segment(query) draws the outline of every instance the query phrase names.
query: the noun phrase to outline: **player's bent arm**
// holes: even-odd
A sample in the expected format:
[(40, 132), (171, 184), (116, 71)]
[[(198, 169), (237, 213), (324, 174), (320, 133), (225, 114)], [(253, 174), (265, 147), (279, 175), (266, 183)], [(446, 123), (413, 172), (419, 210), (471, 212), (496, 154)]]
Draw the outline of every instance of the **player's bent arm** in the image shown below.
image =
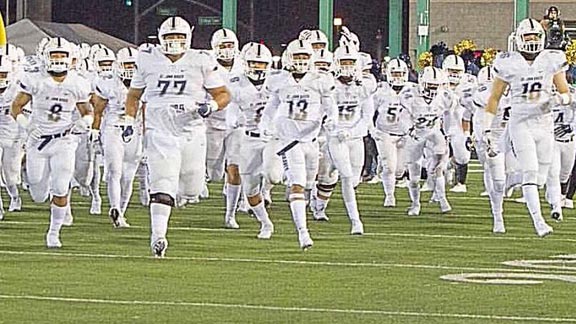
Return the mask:
[(101, 97), (96, 94), (92, 94), (91, 102), (94, 108), (94, 121), (92, 125), (93, 130), (94, 129), (100, 129), (102, 117), (105, 108), (108, 102), (109, 101)]
[(562, 71), (556, 74), (555, 74), (553, 78), (553, 82), (556, 87), (560, 104), (565, 105), (565, 106), (570, 104), (572, 100), (568, 83), (566, 77), (566, 72)]
[(32, 98), (29, 94), (23, 92), (19, 92), (16, 97), (12, 103), (11, 108), (11, 114), (14, 119), (17, 119), (17, 116), (21, 114), (23, 110), (24, 106), (30, 102)]
[(322, 104), (323, 110), (327, 118), (325, 122), (324, 127), (326, 131), (330, 133), (336, 130), (338, 125), (338, 109), (337, 104), (335, 98), (331, 95), (323, 96), (321, 100), (322, 100)]
[(135, 118), (136, 115), (138, 110), (138, 105), (141, 97), (144, 91), (144, 88), (141, 89), (137, 88), (130, 87), (127, 96), (125, 106), (125, 115), (130, 117)]
[(222, 110), (229, 104), (231, 100), (231, 96), (229, 90), (225, 86), (214, 88), (206, 90), (209, 92), (213, 99), (218, 105), (218, 110)]
[(487, 104), (485, 108), (486, 113), (484, 115), (484, 129), (486, 130), (490, 129), (493, 120), (497, 112), (498, 106), (501, 98), (505, 91), (508, 86), (508, 83), (497, 77), (493, 79), (492, 87), (490, 96), (488, 99)]

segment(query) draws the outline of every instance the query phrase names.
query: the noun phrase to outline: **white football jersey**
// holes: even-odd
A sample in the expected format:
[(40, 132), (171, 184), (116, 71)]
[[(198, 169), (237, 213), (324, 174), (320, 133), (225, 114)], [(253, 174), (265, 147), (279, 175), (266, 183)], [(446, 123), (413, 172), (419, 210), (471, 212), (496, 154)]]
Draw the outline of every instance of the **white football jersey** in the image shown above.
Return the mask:
[[(561, 141), (568, 141), (572, 139), (574, 135), (575, 114), (574, 110), (576, 109), (576, 92), (574, 88), (570, 86), (570, 94), (572, 98), (572, 103), (568, 106), (558, 105), (554, 105), (552, 109), (554, 116), (555, 139)], [(556, 132), (560, 129), (565, 129), (561, 132)]]
[(198, 125), (203, 123), (202, 117), (197, 113), (197, 104), (206, 102), (208, 97), (207, 89), (212, 89), (221, 87), (226, 85), (217, 71), (217, 64), (208, 52), (200, 50), (189, 50), (177, 61), (173, 62), (157, 48), (140, 50), (137, 60), (137, 69), (131, 82), (131, 88), (144, 89), (147, 102), (146, 119), (146, 128), (160, 131), (175, 135), (191, 132)]
[(400, 92), (398, 93), (386, 82), (381, 82), (374, 96), (374, 100), (375, 108), (378, 113), (375, 125), (378, 130), (390, 134), (400, 135), (404, 132), (401, 127), (400, 122), (400, 118), (402, 107), (400, 103), (400, 99), (403, 92), (408, 91), (417, 90), (417, 85), (410, 82), (406, 83)]
[(323, 118), (327, 116), (327, 123), (337, 123), (338, 111), (334, 101), (334, 80), (331, 74), (324, 73), (308, 72), (298, 83), (290, 73), (282, 70), (272, 72), (265, 82), (265, 87), (272, 97), (264, 110), (264, 123), (271, 122), (274, 126), (277, 137), (283, 140), (295, 140), (303, 142), (311, 142), (318, 136), (322, 123)]
[(423, 97), (417, 88), (413, 88), (412, 90), (403, 92), (400, 101), (402, 108), (402, 116), (407, 116), (407, 118), (401, 117), (402, 129), (406, 130), (412, 127), (420, 136), (424, 135), (433, 130), (440, 129), (444, 115), (453, 112), (458, 103), (455, 97), (451, 91), (440, 89), (435, 97), (431, 101)]
[(558, 73), (567, 70), (567, 65), (566, 56), (562, 51), (554, 50), (543, 50), (530, 65), (519, 52), (508, 52), (499, 54), (494, 62), (494, 69), (497, 78), (501, 79), (509, 84), (512, 98), (512, 108), (510, 116), (511, 121), (537, 117), (551, 112), (550, 100), (552, 96), (553, 77)]
[(335, 81), (335, 98), (338, 111), (338, 127), (334, 131), (336, 132), (341, 129), (347, 129), (352, 137), (363, 137), (367, 135), (368, 127), (368, 123), (371, 123), (374, 113), (374, 107), (372, 98), (373, 88), (371, 83), (363, 78), (358, 81), (353, 81), (347, 84), (343, 83), (337, 79)]
[(451, 113), (446, 116), (445, 125), (443, 125), (444, 129), (450, 134), (453, 135), (458, 133), (462, 131), (462, 119), (467, 119), (471, 115), (469, 111), (466, 111), (466, 105), (463, 104), (466, 99), (472, 96), (474, 91), (477, 87), (477, 82), (476, 77), (465, 72), (460, 82), (456, 87), (451, 90), (454, 96), (459, 103)]
[[(511, 106), (511, 96), (510, 91), (506, 91), (501, 98), (498, 106), (496, 115), (492, 122), (490, 130), (496, 139), (505, 133), (504, 132), (510, 118)], [(470, 109), (476, 109), (476, 111), (484, 111), (492, 91), (492, 84), (489, 83), (484, 85), (479, 86), (472, 96), (469, 102), (470, 106)]]
[(119, 125), (123, 120), (125, 113), (125, 105), (128, 89), (124, 84), (120, 78), (113, 76), (108, 77), (100, 77), (95, 80), (95, 93), (103, 99), (107, 100), (104, 117), (102, 123), (106, 126), (110, 126)]
[(259, 132), (259, 123), (261, 122), (264, 109), (269, 100), (269, 92), (264, 91), (264, 85), (256, 86), (243, 74), (239, 74), (232, 77), (229, 82), (230, 91), (232, 96), (232, 101), (227, 109), (229, 113), (237, 110), (241, 116), (237, 116), (227, 115), (227, 118), (234, 118), (243, 120), (243, 125), (246, 131), (255, 132)]
[(30, 120), (30, 124), (41, 130), (43, 135), (59, 134), (71, 129), (73, 125), (73, 114), (76, 110), (76, 103), (88, 103), (91, 91), (91, 85), (84, 79), (73, 73), (69, 73), (62, 83), (57, 83), (50, 75), (36, 76), (32, 74), (27, 74), (20, 84), (20, 91), (28, 94), (32, 96), (32, 102)]
[[(236, 58), (230, 70), (218, 64), (218, 73), (220, 73), (221, 77), (226, 83), (227, 87), (230, 85), (228, 81), (235, 75), (241, 74), (243, 69), (241, 59)], [(224, 130), (227, 128), (226, 121), (226, 110), (221, 110), (212, 113), (206, 120), (206, 125), (211, 128), (222, 130)]]
[(13, 83), (12, 82), (4, 92), (0, 94), (0, 138), (6, 139), (15, 140), (22, 137), (23, 130), (19, 126), (11, 115), (11, 105), (13, 101), (16, 96), (19, 86)]

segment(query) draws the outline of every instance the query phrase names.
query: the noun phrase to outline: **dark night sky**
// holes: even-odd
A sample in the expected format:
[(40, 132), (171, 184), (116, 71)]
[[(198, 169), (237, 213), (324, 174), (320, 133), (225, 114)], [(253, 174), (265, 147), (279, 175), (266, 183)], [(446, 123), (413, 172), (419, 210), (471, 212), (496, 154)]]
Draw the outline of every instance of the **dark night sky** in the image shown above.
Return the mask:
[[(304, 28), (316, 28), (318, 23), (318, 7), (317, 0), (254, 0), (255, 14), (255, 40), (263, 40), (278, 53), (281, 43), (285, 43), (297, 37), (298, 32)], [(133, 35), (133, 8), (124, 6), (124, 0), (53, 0), (53, 21), (58, 22), (78, 22), (103, 31), (128, 41), (132, 41)], [(338, 17), (342, 17), (345, 25), (358, 34), (362, 43), (362, 50), (375, 54), (377, 45), (376, 38), (377, 30), (381, 28), (384, 33), (384, 47), (387, 42), (386, 34), (387, 24), (387, 0), (335, 0), (334, 14)], [(168, 0), (160, 7), (176, 7), (178, 15), (185, 17), (192, 25), (196, 25), (194, 33), (194, 47), (208, 47), (211, 33), (218, 27), (212, 26), (198, 26), (197, 21), (197, 16), (212, 16), (216, 14), (184, 0)], [(144, 17), (140, 25), (140, 33), (142, 37), (156, 33), (156, 29), (165, 18), (152, 12)], [(250, 19), (249, 0), (238, 0), (238, 19), (248, 24)], [(238, 32), (241, 44), (249, 40), (249, 31), (239, 25)], [(196, 0), (221, 10), (221, 0)], [(140, 6), (141, 10), (155, 4), (157, 0), (140, 0)], [(141, 37), (140, 42), (145, 39)]]

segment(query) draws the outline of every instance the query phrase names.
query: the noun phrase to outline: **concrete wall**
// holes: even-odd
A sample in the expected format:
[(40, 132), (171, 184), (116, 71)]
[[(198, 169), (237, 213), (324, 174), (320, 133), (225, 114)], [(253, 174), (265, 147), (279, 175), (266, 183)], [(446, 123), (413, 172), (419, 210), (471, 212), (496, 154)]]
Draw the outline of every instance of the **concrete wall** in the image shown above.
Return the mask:
[[(430, 46), (443, 40), (450, 48), (463, 39), (468, 38), (473, 39), (479, 48), (491, 47), (504, 50), (507, 48), (507, 38), (513, 29), (514, 9), (514, 0), (431, 0), (430, 19)], [(530, 17), (541, 20), (547, 8), (552, 5), (559, 6), (562, 18), (566, 20), (576, 20), (576, 0), (530, 0)], [(410, 54), (414, 57), (415, 50), (417, 45), (417, 27), (418, 23), (416, 11), (416, 0), (410, 0)]]

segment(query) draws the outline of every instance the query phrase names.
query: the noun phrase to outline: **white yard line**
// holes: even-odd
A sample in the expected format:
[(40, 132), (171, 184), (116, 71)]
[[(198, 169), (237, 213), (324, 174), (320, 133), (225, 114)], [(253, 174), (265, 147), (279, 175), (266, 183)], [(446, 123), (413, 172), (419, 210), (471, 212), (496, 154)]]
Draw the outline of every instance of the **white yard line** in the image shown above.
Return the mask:
[(408, 311), (376, 310), (360, 309), (317, 308), (309, 307), (289, 307), (265, 305), (241, 304), (218, 303), (208, 302), (185, 302), (163, 301), (123, 300), (101, 299), (66, 297), (46, 296), (24, 295), (0, 295), (0, 299), (15, 300), (46, 301), (72, 303), (121, 305), (132, 306), (160, 306), (183, 307), (211, 308), (232, 309), (241, 309), (263, 311), (278, 311), (302, 313), (323, 313), (344, 314), (367, 315), (376, 315), (398, 317), (444, 318), (514, 321), (537, 322), (576, 323), (576, 318), (540, 317), (470, 314), (435, 313)]
[(467, 271), (480, 272), (478, 271), (497, 272), (524, 273), (545, 273), (568, 274), (574, 274), (575, 271), (556, 271), (532, 269), (502, 268), (494, 268), (450, 266), (423, 264), (382, 263), (370, 262), (341, 262), (319, 261), (286, 260), (272, 259), (229, 258), (211, 257), (167, 257), (161, 260), (156, 259), (151, 256), (139, 255), (98, 254), (86, 253), (41, 252), (15, 251), (0, 251), (0, 255), (27, 256), (41, 256), (60, 257), (83, 258), (89, 258), (96, 259), (100, 258), (117, 259), (134, 259), (153, 260), (161, 262), (164, 260), (187, 261), (214, 262), (246, 263), (263, 264), (297, 265), (316, 266), (341, 267), (376, 268), (404, 268), (434, 270)]

